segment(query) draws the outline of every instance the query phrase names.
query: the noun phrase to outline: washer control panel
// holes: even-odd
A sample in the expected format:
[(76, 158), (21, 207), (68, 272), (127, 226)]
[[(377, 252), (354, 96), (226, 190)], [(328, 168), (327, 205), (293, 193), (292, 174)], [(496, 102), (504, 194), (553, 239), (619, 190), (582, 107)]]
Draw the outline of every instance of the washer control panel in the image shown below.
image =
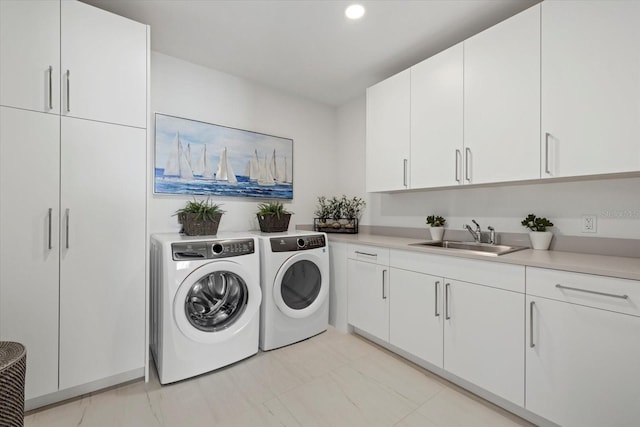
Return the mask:
[(272, 252), (289, 252), (322, 248), (326, 246), (326, 241), (325, 236), (321, 234), (315, 235), (294, 236), (274, 237), (269, 239)]
[(172, 244), (172, 250), (173, 260), (179, 261), (186, 260), (211, 259), (227, 258), (255, 253), (255, 245), (253, 239), (225, 239), (223, 240), (199, 241), (190, 242), (186, 241)]

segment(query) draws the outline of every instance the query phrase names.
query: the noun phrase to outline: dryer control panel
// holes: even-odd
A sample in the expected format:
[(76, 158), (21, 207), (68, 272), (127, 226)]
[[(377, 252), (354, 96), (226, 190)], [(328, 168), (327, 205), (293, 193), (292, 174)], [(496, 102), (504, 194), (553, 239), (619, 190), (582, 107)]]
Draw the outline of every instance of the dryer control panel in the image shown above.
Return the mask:
[(172, 250), (173, 260), (179, 261), (186, 260), (211, 259), (215, 259), (233, 257), (255, 253), (255, 245), (253, 239), (225, 239), (223, 240), (197, 241), (191, 242), (181, 242), (172, 244)]
[(274, 237), (269, 239), (272, 252), (289, 252), (322, 248), (326, 246), (325, 236), (321, 234), (315, 235), (292, 236)]

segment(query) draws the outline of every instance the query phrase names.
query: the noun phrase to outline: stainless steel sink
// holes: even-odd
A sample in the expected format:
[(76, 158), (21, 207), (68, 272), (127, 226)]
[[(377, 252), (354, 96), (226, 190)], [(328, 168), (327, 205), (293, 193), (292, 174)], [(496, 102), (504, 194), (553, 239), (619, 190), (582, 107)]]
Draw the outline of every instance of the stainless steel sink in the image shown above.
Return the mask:
[(465, 242), (457, 241), (443, 241), (432, 241), (408, 244), (414, 246), (424, 246), (459, 251), (481, 255), (497, 256), (522, 250), (529, 248), (527, 247), (502, 245), (494, 245), (486, 243)]

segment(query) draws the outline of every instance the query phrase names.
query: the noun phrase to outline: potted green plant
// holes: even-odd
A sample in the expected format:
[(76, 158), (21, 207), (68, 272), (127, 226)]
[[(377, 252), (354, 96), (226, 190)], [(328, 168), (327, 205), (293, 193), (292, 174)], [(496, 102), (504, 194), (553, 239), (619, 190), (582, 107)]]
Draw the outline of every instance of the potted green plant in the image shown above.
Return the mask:
[(542, 250), (548, 250), (552, 239), (553, 235), (550, 231), (547, 231), (547, 227), (552, 227), (554, 224), (544, 217), (537, 217), (534, 213), (530, 214), (522, 220), (521, 224), (530, 230), (529, 235), (532, 246), (533, 249)]
[(426, 217), (426, 222), (429, 226), (430, 230), (431, 238), (433, 240), (439, 241), (443, 239), (444, 231), (444, 224), (446, 223), (446, 219), (444, 217), (436, 215), (431, 215)]
[(362, 198), (356, 197), (348, 198), (343, 195), (342, 200), (342, 215), (347, 221), (344, 227), (348, 229), (357, 228), (358, 221), (361, 217), (362, 211), (366, 206), (366, 202)]
[(322, 228), (327, 227), (327, 223), (328, 219), (332, 217), (333, 212), (333, 208), (331, 204), (325, 196), (318, 196), (318, 203), (314, 212), (316, 219), (316, 226)]
[(284, 205), (278, 201), (271, 201), (267, 202), (261, 203), (258, 206), (257, 216), (261, 232), (280, 232), (287, 231), (292, 213), (284, 208)]
[(199, 201), (195, 199), (192, 201), (187, 201), (186, 206), (174, 212), (174, 216), (178, 215), (178, 221), (182, 226), (182, 232), (189, 236), (200, 235), (216, 235), (221, 218), (225, 211), (221, 209), (219, 205), (212, 202), (208, 199)]

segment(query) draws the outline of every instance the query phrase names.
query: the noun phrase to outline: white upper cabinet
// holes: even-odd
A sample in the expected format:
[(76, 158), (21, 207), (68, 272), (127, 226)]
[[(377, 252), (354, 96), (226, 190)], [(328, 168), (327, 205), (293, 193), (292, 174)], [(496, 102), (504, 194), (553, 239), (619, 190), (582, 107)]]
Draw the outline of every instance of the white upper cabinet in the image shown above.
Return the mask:
[(410, 124), (410, 70), (408, 69), (367, 89), (366, 135), (366, 188), (368, 192), (400, 190), (409, 188)]
[(138, 23), (77, 1), (61, 1), (61, 61), (62, 115), (146, 128), (147, 27)]
[(464, 161), (464, 182), (472, 184), (523, 180), (540, 178), (539, 164), (540, 154), (539, 142), (540, 130), (540, 6), (537, 5), (464, 41), (464, 142), (465, 146)]
[(463, 133), (463, 44), (460, 43), (418, 64), (411, 68), (411, 151), (411, 171), (410, 178), (411, 188), (424, 188), (457, 185), (462, 183)]
[(15, 0), (1, 0), (0, 5), (0, 105), (9, 106), (41, 112), (59, 113), (60, 99), (59, 79), (60, 75), (60, 2), (48, 0), (33, 1)]
[(543, 177), (561, 177), (633, 171), (640, 170), (640, 71), (640, 1), (547, 1), (542, 3), (542, 99), (541, 172)]

